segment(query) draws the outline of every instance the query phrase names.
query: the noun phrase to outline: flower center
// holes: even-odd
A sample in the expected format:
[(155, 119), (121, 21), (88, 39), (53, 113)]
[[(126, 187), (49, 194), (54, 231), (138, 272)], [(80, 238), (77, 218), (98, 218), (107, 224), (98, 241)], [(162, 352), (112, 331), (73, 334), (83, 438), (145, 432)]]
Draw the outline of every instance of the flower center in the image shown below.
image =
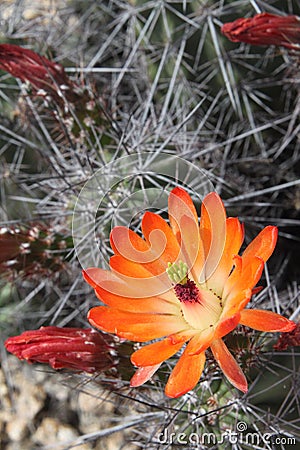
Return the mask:
[(201, 303), (200, 297), (199, 294), (199, 290), (197, 287), (195, 282), (190, 280), (187, 276), (186, 278), (186, 282), (183, 284), (177, 283), (174, 287), (175, 292), (177, 297), (180, 301), (181, 302)]
[(186, 264), (181, 261), (177, 264), (168, 264), (167, 272), (171, 281), (175, 284), (174, 289), (176, 296), (180, 302), (183, 316), (192, 328), (199, 330), (203, 330), (216, 324), (222, 311), (222, 299), (213, 292), (198, 286), (193, 280), (190, 280), (187, 274), (188, 268)]

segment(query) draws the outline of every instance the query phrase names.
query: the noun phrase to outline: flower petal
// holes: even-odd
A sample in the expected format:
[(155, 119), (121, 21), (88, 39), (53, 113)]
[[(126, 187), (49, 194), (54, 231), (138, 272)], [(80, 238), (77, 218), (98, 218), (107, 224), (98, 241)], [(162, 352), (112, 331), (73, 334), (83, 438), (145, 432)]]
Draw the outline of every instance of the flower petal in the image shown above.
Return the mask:
[(124, 311), (103, 306), (91, 308), (88, 314), (88, 319), (93, 326), (103, 331), (116, 334), (120, 337), (130, 340), (135, 341), (145, 342), (149, 340), (160, 338), (165, 336), (171, 334), (188, 329), (189, 327), (185, 321), (180, 316), (165, 314), (158, 314), (136, 313)]
[(248, 291), (250, 289), (252, 294), (252, 290), (259, 280), (261, 276), (264, 266), (264, 261), (259, 257), (254, 257), (246, 261), (242, 258), (239, 257), (234, 259), (239, 261), (239, 263), (235, 268), (225, 284), (223, 292), (224, 306), (223, 314), (227, 313), (227, 311), (231, 308), (233, 304), (236, 304), (238, 298), (240, 298), (241, 293)]
[(186, 393), (195, 387), (199, 380), (204, 368), (205, 362), (205, 356), (204, 352), (198, 355), (191, 356), (185, 349), (184, 353), (183, 353), (169, 377), (165, 390), (165, 394), (169, 397), (176, 398)]
[(273, 226), (266, 226), (257, 236), (247, 247), (244, 252), (242, 256), (243, 260), (248, 260), (255, 256), (261, 258), (265, 263), (273, 253), (277, 241), (278, 231), (277, 227)]
[(134, 352), (131, 356), (131, 360), (134, 365), (139, 366), (147, 366), (156, 364), (161, 363), (172, 356), (179, 351), (185, 342), (190, 339), (190, 335), (184, 334), (176, 338), (176, 335), (170, 336), (162, 340), (145, 346)]
[[(109, 292), (122, 297), (137, 298), (141, 298), (157, 296), (172, 297), (167, 293), (170, 288), (170, 282), (168, 286), (161, 281), (160, 277), (142, 278), (126, 276), (116, 272), (108, 271), (98, 268), (88, 268), (83, 271), (84, 279), (95, 289), (99, 286)], [(132, 263), (127, 261), (128, 265)]]
[(278, 314), (271, 311), (259, 310), (245, 310), (241, 311), (240, 324), (247, 326), (256, 330), (268, 332), (289, 332), (293, 330), (296, 326), (294, 322)]
[(174, 294), (174, 301), (173, 302), (160, 297), (132, 298), (116, 295), (101, 288), (100, 286), (95, 289), (96, 296), (104, 303), (112, 308), (127, 311), (139, 313), (141, 312), (146, 313), (180, 314), (180, 304)]
[(240, 313), (237, 313), (229, 317), (223, 318), (225, 319), (220, 320), (216, 328), (215, 335), (215, 339), (219, 339), (231, 332), (232, 330), (236, 328), (239, 323), (240, 319)]
[(250, 289), (244, 289), (246, 290), (237, 291), (235, 295), (232, 295), (232, 296), (229, 301), (226, 302), (221, 315), (220, 320), (221, 321), (229, 317), (233, 316), (237, 313), (241, 311), (246, 307), (250, 300), (252, 296), (252, 290)]
[(181, 247), (181, 253), (179, 258), (186, 262), (194, 280), (198, 279), (198, 273), (202, 270), (205, 259), (203, 245), (200, 237), (197, 212), (190, 196), (182, 188), (174, 188), (169, 197), (169, 218), (172, 229)]
[(190, 356), (197, 355), (204, 352), (210, 345), (210, 344), (214, 338), (215, 331), (214, 331), (213, 327), (211, 327), (204, 330), (193, 337), (192, 338), (187, 345), (186, 350), (186, 351)]
[(238, 254), (244, 238), (244, 231), (243, 227), (237, 218), (227, 218), (226, 221), (226, 238), (224, 247), (222, 255), (218, 264), (217, 269), (212, 275), (209, 279), (208, 287), (212, 288), (214, 292), (218, 295), (222, 295), (223, 289), (226, 281), (234, 265), (233, 257)]
[(190, 273), (191, 273), (194, 280), (198, 280), (198, 275), (203, 268), (205, 258), (203, 246), (200, 236), (198, 224), (194, 220), (187, 216), (183, 216), (180, 221), (181, 239), (181, 249), (182, 259), (187, 265)]
[(214, 274), (221, 260), (225, 245), (226, 237), (226, 212), (221, 199), (216, 192), (212, 192), (205, 197), (202, 203), (201, 211), (200, 230), (200, 235), (203, 243), (206, 260), (204, 267), (198, 278), (198, 283), (204, 283)]
[(124, 296), (128, 295), (130, 298), (131, 294), (134, 299), (136, 297), (136, 293), (134, 290), (134, 283), (127, 286), (126, 283), (110, 271), (104, 270), (100, 268), (88, 268), (82, 271), (84, 280), (95, 289), (99, 287), (117, 295)]
[(167, 266), (168, 262), (175, 262), (180, 254), (180, 247), (176, 238), (170, 227), (164, 219), (158, 215), (150, 212), (146, 212), (143, 217), (142, 222), (142, 231), (148, 244), (151, 246), (152, 251), (160, 261), (165, 263), (165, 269)]
[(159, 271), (157, 264), (153, 271), (153, 264), (151, 264), (152, 268), (151, 269), (150, 264), (141, 264), (130, 261), (126, 259), (119, 255), (115, 255), (110, 258), (110, 266), (113, 271), (116, 272), (116, 275), (123, 279), (127, 282), (127, 277), (130, 279), (128, 281), (130, 284), (132, 279), (143, 279), (142, 281), (144, 284), (144, 289), (150, 289), (152, 293), (155, 285), (155, 293), (160, 293), (170, 289), (172, 286), (169, 278), (166, 272), (166, 265), (161, 265)]
[(181, 225), (180, 227), (182, 217), (184, 216), (189, 217), (198, 227), (198, 217), (196, 209), (191, 198), (187, 192), (183, 189), (179, 187), (175, 187), (171, 192), (169, 196), (168, 203), (169, 221), (174, 234), (176, 237), (179, 243), (181, 243)]
[(210, 347), (216, 360), (224, 374), (233, 386), (245, 393), (246, 393), (248, 389), (247, 385), (247, 381), (244, 374), (234, 358), (229, 351), (227, 347), (221, 339), (217, 339), (211, 343)]
[(121, 281), (110, 272), (99, 268), (88, 268), (82, 271), (82, 273), (83, 277), (88, 284), (94, 288), (106, 281), (113, 283), (115, 282), (119, 282)]
[(145, 367), (142, 367), (137, 370), (133, 376), (130, 381), (130, 386), (133, 387), (137, 387), (142, 385), (149, 380), (158, 369), (159, 368), (161, 364), (157, 364), (157, 365)]
[(140, 265), (154, 275), (158, 275), (165, 272), (166, 265), (158, 257), (157, 253), (153, 251), (153, 249), (150, 244), (143, 239), (134, 232), (126, 227), (118, 226), (113, 229), (110, 235), (111, 246), (115, 254), (122, 258), (123, 261), (129, 261)]
[(127, 277), (140, 278), (153, 278), (153, 275), (145, 268), (143, 264), (137, 263), (130, 261), (119, 255), (115, 255), (110, 258), (110, 266), (113, 271), (117, 272), (117, 275), (121, 274)]
[(223, 298), (228, 299), (233, 295), (235, 295), (240, 290), (249, 289), (247, 288), (253, 289), (259, 280), (265, 263), (272, 253), (276, 244), (278, 231), (276, 227), (272, 226), (267, 226), (259, 234), (248, 246), (241, 257), (237, 256), (234, 259), (235, 268), (225, 284), (223, 292)]
[(115, 254), (121, 255), (126, 259), (143, 263), (152, 261), (156, 257), (152, 254), (150, 245), (143, 239), (134, 232), (126, 227), (122, 226), (117, 226), (113, 228), (110, 234), (110, 240), (111, 246)]

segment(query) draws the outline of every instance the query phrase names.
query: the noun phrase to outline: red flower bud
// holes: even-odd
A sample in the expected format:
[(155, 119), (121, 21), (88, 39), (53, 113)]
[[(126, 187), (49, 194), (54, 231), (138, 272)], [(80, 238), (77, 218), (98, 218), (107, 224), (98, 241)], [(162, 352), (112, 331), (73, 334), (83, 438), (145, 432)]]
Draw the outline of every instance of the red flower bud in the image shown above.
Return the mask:
[[(57, 139), (57, 134), (58, 128), (67, 138), (68, 143), (71, 136), (77, 139), (84, 139), (80, 132), (96, 127), (98, 131), (102, 132), (109, 124), (104, 110), (106, 110), (106, 103), (97, 92), (96, 86), (87, 86), (82, 83), (79, 84), (69, 78), (64, 69), (60, 64), (53, 62), (29, 49), (10, 44), (0, 44), (0, 69), (6, 71), (16, 78), (30, 83), (30, 90), (28, 90), (28, 94), (34, 97), (40, 97), (45, 100), (44, 107), (49, 108), (47, 112), (50, 118), (54, 119), (54, 124), (50, 120), (50, 134), (54, 133), (54, 140)], [(31, 117), (32, 113), (26, 106), (26, 102), (22, 102), (20, 112), (24, 121), (32, 125), (31, 120), (35, 121), (35, 117)]]
[(272, 45), (282, 46), (294, 50), (300, 50), (300, 18), (294, 15), (280, 16), (267, 13), (262, 13), (250, 18), (240, 18), (232, 22), (224, 24), (221, 29), (222, 33), (229, 39), (234, 42), (242, 42), (257, 45), (267, 46)]
[(76, 87), (66, 74), (64, 68), (60, 64), (53, 62), (31, 50), (12, 44), (0, 44), (0, 69), (8, 72), (13, 76), (22, 80), (30, 82), (35, 91), (41, 95), (48, 95), (59, 102), (63, 94), (64, 96), (68, 96), (68, 91), (72, 91)]
[(46, 363), (55, 369), (69, 369), (77, 371), (83, 371), (91, 373), (107, 370), (116, 364), (116, 360), (113, 355), (113, 343), (112, 339), (105, 335), (92, 329), (68, 328), (63, 328), (52, 326), (48, 326), (35, 330), (25, 331), (21, 335), (8, 338), (5, 342), (5, 348), (21, 360), (25, 360), (29, 363)]

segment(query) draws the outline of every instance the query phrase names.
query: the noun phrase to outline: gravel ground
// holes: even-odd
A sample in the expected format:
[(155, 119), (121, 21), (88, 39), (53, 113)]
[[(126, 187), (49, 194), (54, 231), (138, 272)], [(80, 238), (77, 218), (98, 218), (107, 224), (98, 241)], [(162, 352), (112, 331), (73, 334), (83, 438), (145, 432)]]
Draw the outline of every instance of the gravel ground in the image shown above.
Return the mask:
[(20, 362), (9, 355), (2, 365), (0, 372), (0, 449), (5, 450), (29, 450), (46, 449), (59, 450), (75, 448), (79, 450), (114, 450), (124, 448), (132, 450), (139, 448), (128, 442), (128, 432), (116, 432), (110, 435), (98, 438), (95, 440), (80, 444), (80, 436), (92, 433), (115, 426), (113, 422), (116, 417), (116, 406), (109, 399), (104, 392), (101, 398), (101, 387), (95, 393), (98, 398), (73, 387), (65, 383), (67, 375), (63, 374), (51, 373), (45, 366), (30, 366)]

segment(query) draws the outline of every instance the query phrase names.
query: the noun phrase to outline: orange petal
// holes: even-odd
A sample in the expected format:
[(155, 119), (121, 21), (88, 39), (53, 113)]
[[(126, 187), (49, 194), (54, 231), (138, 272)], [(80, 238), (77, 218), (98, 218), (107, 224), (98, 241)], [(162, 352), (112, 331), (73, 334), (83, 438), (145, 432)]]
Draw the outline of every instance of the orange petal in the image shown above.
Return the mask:
[(215, 339), (219, 339), (231, 332), (232, 330), (236, 328), (239, 323), (240, 317), (240, 313), (237, 313), (231, 316), (232, 317), (225, 318), (219, 322), (216, 328), (215, 335)]
[(205, 197), (202, 203), (200, 226), (200, 234), (203, 244), (206, 259), (203, 271), (198, 276), (199, 283), (203, 283), (209, 279), (215, 272), (221, 260), (225, 245), (226, 237), (226, 212), (221, 199), (216, 192), (212, 192)]
[(172, 356), (179, 351), (185, 342), (190, 339), (189, 335), (181, 337), (181, 339), (176, 339), (176, 335), (172, 335), (175, 339), (169, 336), (161, 341), (150, 344), (145, 346), (134, 352), (131, 356), (131, 360), (134, 365), (139, 366), (147, 366), (156, 364), (161, 363)]
[(218, 264), (217, 269), (212, 275), (209, 279), (208, 283), (208, 287), (212, 288), (215, 293), (222, 296), (223, 289), (226, 281), (233, 267), (234, 263), (234, 256), (238, 254), (244, 238), (244, 231), (243, 227), (237, 218), (227, 218), (226, 221), (226, 238), (224, 247), (222, 255)]
[(139, 313), (141, 312), (148, 313), (178, 314), (180, 314), (180, 303), (173, 293), (174, 301), (172, 302), (160, 297), (132, 298), (116, 295), (103, 289), (100, 287), (96, 287), (95, 289), (96, 297), (104, 303), (112, 308), (127, 311)]
[(103, 331), (116, 334), (120, 337), (133, 341), (144, 342), (154, 339), (160, 338), (164, 336), (188, 329), (188, 325), (180, 316), (164, 314), (158, 314), (136, 313), (118, 310), (103, 306), (91, 308), (88, 314), (88, 319), (93, 326)]
[(160, 261), (164, 261), (166, 269), (168, 262), (175, 262), (179, 256), (180, 252), (180, 248), (177, 240), (172, 230), (165, 220), (160, 216), (156, 214), (150, 212), (146, 212), (143, 217), (142, 222), (142, 230), (144, 235), (147, 242), (151, 247), (152, 251)]
[[(169, 296), (167, 291), (170, 290), (170, 283), (168, 280), (168, 285), (162, 282), (159, 277), (144, 278), (140, 278), (132, 276), (127, 276), (120, 273), (105, 270), (98, 268), (89, 268), (83, 271), (83, 275), (86, 281), (94, 288), (100, 287), (111, 293), (124, 297), (135, 298), (143, 298), (163, 295), (164, 296)], [(129, 265), (132, 263), (128, 262), (126, 263)], [(165, 280), (164, 276), (163, 280)]]
[(231, 317), (237, 313), (241, 311), (246, 307), (250, 300), (252, 295), (252, 290), (250, 289), (244, 289), (246, 290), (237, 291), (235, 295), (230, 298), (230, 301), (225, 302), (225, 306), (224, 307), (221, 315), (220, 320), (226, 319), (227, 317)]
[(196, 209), (191, 198), (187, 192), (183, 189), (179, 187), (175, 187), (171, 192), (169, 196), (168, 203), (169, 221), (174, 234), (176, 237), (179, 243), (181, 243), (181, 228), (180, 224), (183, 216), (189, 217), (198, 227), (198, 217)]
[(100, 285), (100, 282), (108, 280), (112, 282), (119, 281), (115, 276), (113, 280), (110, 272), (99, 268), (88, 268), (82, 271), (82, 273), (83, 277), (87, 283), (91, 285), (94, 289), (97, 285)]
[(221, 339), (217, 339), (211, 343), (210, 347), (216, 360), (224, 374), (233, 386), (245, 393), (248, 391), (247, 381), (244, 374), (234, 358), (229, 351), (227, 347)]
[(225, 284), (223, 292), (224, 305), (227, 309), (229, 303), (235, 302), (236, 296), (239, 296), (239, 293), (248, 289), (252, 290), (259, 280), (261, 276), (264, 266), (264, 261), (259, 257), (254, 257), (246, 261), (242, 257), (241, 263), (241, 267), (237, 267), (235, 268)]
[[(201, 237), (203, 237), (206, 255), (209, 253), (212, 235), (213, 221), (214, 221), (218, 218), (223, 218), (226, 213), (222, 200), (216, 192), (211, 192), (203, 199), (201, 207), (200, 230)], [(202, 232), (205, 234), (202, 236)]]
[(199, 380), (204, 368), (205, 360), (205, 356), (204, 352), (198, 355), (190, 356), (186, 350), (183, 353), (169, 377), (165, 390), (165, 394), (169, 397), (176, 398), (186, 393), (195, 387)]
[(203, 267), (204, 261), (204, 252), (202, 242), (200, 238), (199, 228), (195, 221), (189, 217), (183, 216), (180, 221), (181, 237), (181, 253), (180, 257), (187, 265), (192, 276), (195, 281), (198, 277), (199, 271), (201, 271)]
[(232, 288), (237, 282), (241, 277), (242, 273), (243, 265), (243, 261), (241, 256), (237, 255), (233, 257), (234, 268), (232, 272), (226, 281), (223, 290), (222, 298), (226, 298), (228, 294), (232, 289)]
[(265, 263), (273, 253), (277, 241), (278, 231), (277, 227), (273, 226), (266, 226), (258, 235), (248, 246), (245, 250), (242, 257), (247, 260), (255, 256), (260, 257)]
[(133, 376), (130, 381), (130, 386), (132, 387), (136, 387), (140, 386), (149, 380), (158, 369), (159, 368), (161, 364), (157, 364), (157, 365), (145, 367), (142, 367), (137, 370)]
[(131, 285), (126, 285), (123, 280), (122, 280), (110, 271), (104, 270), (100, 268), (86, 268), (82, 273), (85, 280), (90, 285), (95, 289), (98, 287), (102, 287), (104, 289), (117, 295), (126, 296), (126, 295), (135, 297), (134, 287), (133, 289)]
[(125, 275), (126, 277), (141, 278), (153, 278), (152, 273), (148, 271), (146, 267), (142, 264), (130, 261), (119, 255), (115, 255), (110, 258), (110, 267), (118, 274)]
[(111, 232), (110, 236), (110, 240), (111, 246), (115, 254), (121, 255), (126, 259), (133, 261), (142, 262), (148, 262), (153, 260), (154, 256), (148, 243), (134, 232), (126, 227), (122, 226), (115, 226)]
[(256, 330), (268, 332), (290, 332), (296, 327), (295, 323), (280, 315), (276, 313), (270, 311), (260, 310), (252, 310), (248, 309), (241, 312), (240, 324), (247, 326)]
[(166, 272), (166, 264), (149, 264), (141, 264), (130, 261), (125, 259), (119, 255), (115, 255), (110, 258), (110, 266), (117, 275), (124, 279), (123, 275), (132, 279), (141, 278), (145, 280), (145, 288), (150, 284), (153, 288), (156, 283), (159, 292), (163, 292), (161, 291), (169, 290), (172, 286), (168, 276)]
[(125, 227), (118, 226), (113, 229), (110, 236), (111, 246), (115, 253), (119, 257), (124, 261), (135, 263), (140, 265), (154, 275), (165, 273), (166, 264), (158, 258), (158, 256), (151, 247), (151, 245), (131, 230)]
[(191, 339), (187, 345), (186, 350), (186, 351), (190, 356), (197, 355), (204, 352), (210, 345), (210, 344), (214, 338), (215, 331), (214, 331), (213, 327), (206, 329), (196, 335)]

